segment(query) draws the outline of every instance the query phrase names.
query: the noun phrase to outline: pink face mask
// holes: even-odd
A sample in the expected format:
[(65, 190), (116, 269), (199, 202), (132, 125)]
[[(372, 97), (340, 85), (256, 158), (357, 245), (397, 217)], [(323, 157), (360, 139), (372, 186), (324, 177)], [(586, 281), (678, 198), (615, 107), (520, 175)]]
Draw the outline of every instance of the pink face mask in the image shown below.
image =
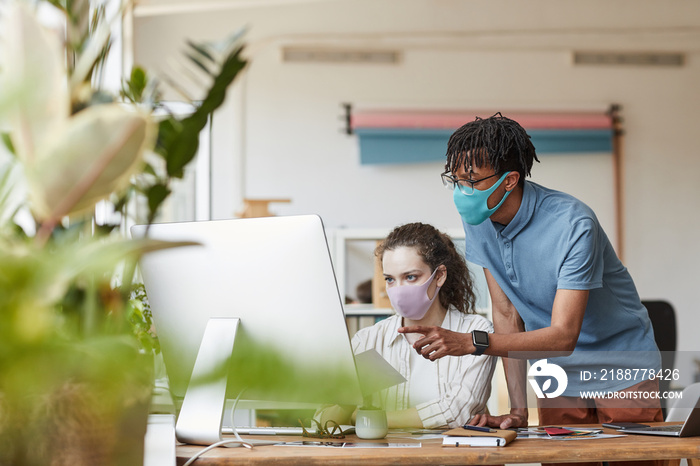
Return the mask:
[(387, 293), (391, 303), (396, 312), (403, 317), (412, 320), (419, 320), (423, 318), (438, 295), (440, 286), (438, 286), (432, 299), (428, 298), (428, 289), (434, 278), (437, 271), (437, 267), (434, 272), (426, 282), (420, 285), (404, 285), (387, 288)]

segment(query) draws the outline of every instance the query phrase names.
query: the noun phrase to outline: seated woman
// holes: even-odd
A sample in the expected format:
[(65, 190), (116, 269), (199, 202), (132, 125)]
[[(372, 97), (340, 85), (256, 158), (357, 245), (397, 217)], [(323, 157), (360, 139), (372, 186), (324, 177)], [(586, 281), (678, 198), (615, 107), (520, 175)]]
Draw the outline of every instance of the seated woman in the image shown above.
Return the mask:
[(351, 341), (355, 354), (374, 348), (398, 371), (406, 378), (406, 382), (386, 389), (373, 396), (372, 403), (386, 410), (389, 427), (450, 428), (464, 425), (475, 415), (486, 411), (496, 359), (488, 355), (455, 357), (449, 356), (433, 361), (424, 358), (412, 348), (412, 344), (423, 335), (397, 333), (400, 327), (413, 325), (440, 326), (453, 331), (467, 333), (476, 330), (493, 332), (492, 324), (486, 319), (474, 313), (475, 296), (472, 287), (472, 281), (465, 261), (448, 236), (428, 224), (412, 223), (395, 228), (374, 252), (381, 261), (388, 296), (397, 314), (357, 332)]

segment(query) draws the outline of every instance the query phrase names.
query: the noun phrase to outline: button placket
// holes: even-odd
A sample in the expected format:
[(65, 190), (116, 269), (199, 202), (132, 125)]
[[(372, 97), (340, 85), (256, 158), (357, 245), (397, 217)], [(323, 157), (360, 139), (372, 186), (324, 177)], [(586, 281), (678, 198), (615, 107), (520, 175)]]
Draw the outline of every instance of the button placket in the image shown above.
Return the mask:
[(506, 271), (508, 278), (512, 281), (516, 281), (516, 278), (513, 259), (513, 253), (512, 242), (508, 239), (502, 236), (502, 242), (503, 246), (502, 251), (502, 255)]

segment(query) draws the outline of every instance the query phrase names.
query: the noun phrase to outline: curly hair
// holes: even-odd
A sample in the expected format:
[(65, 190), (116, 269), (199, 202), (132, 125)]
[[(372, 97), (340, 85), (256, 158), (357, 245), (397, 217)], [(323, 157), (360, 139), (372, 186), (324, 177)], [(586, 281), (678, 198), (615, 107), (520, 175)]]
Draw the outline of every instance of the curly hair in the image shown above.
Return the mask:
[(476, 299), (471, 275), (464, 258), (457, 250), (449, 237), (432, 226), (424, 223), (410, 223), (395, 228), (376, 248), (374, 252), (376, 257), (382, 261), (385, 251), (405, 247), (414, 248), (424, 261), (433, 271), (441, 265), (445, 265), (447, 272), (447, 278), (440, 290), (439, 295), (440, 302), (445, 309), (453, 306), (459, 311), (465, 313), (474, 313)]
[(520, 183), (524, 183), (525, 177), (529, 176), (534, 161), (539, 162), (533, 145), (528, 134), (522, 126), (515, 121), (502, 116), (500, 112), (488, 118), (484, 119), (478, 117), (473, 121), (462, 126), (451, 135), (448, 143), (446, 164), (444, 173), (456, 172), (459, 167), (463, 166), (466, 171), (471, 164), (481, 167), (487, 164), (491, 166), (497, 174), (509, 171), (517, 171), (520, 175)]

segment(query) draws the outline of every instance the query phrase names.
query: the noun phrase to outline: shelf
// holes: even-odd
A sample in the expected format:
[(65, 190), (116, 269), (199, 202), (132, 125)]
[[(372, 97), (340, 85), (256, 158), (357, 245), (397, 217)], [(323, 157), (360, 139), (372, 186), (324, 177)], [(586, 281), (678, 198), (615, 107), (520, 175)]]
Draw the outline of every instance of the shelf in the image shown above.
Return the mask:
[(349, 317), (360, 316), (389, 316), (394, 314), (393, 309), (389, 308), (377, 308), (367, 304), (346, 304), (344, 307), (345, 315)]

